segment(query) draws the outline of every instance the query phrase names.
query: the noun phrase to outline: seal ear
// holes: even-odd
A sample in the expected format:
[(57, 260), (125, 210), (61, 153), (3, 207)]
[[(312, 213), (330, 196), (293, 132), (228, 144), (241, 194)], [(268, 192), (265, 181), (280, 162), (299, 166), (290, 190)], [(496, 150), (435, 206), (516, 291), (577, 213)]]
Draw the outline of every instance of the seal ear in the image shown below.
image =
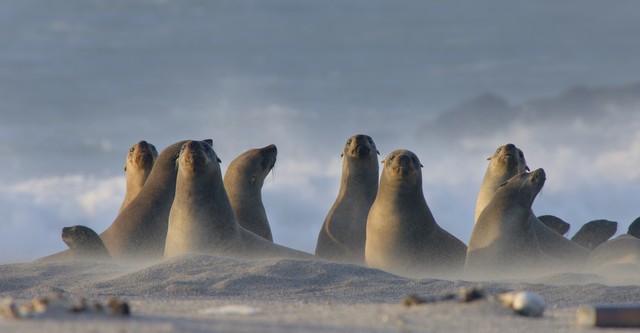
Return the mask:
[(217, 163), (222, 163), (222, 160), (218, 157), (216, 157), (216, 160), (219, 162)]
[(420, 164), (420, 167), (423, 168), (423, 166), (424, 165)]
[(127, 166), (125, 163), (124, 168), (125, 173), (127, 170)]
[(530, 171), (530, 168), (526, 165), (525, 164), (525, 169), (526, 171)]
[(492, 156), (489, 157), (485, 160), (489, 160), (488, 161), (492, 159)]
[(506, 181), (504, 182), (497, 187), (499, 188), (505, 186), (508, 182), (509, 181)]
[(212, 139), (204, 139), (206, 140), (202, 140), (212, 146), (213, 144), (213, 143)]
[(376, 148), (376, 151), (377, 155), (380, 155), (380, 153)]
[(344, 157), (344, 153), (341, 153), (340, 157), (342, 157), (340, 158)]

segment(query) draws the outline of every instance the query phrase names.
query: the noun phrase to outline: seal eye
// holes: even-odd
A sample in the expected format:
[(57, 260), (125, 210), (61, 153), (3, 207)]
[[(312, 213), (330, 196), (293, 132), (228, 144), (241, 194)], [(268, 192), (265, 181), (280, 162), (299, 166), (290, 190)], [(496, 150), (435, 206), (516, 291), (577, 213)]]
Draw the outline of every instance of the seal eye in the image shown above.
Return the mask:
[(129, 150), (129, 152), (134, 152), (135, 149), (133, 145)]
[(347, 145), (351, 144), (352, 140), (351, 138), (349, 139), (348, 139), (346, 143)]
[(496, 154), (500, 153), (500, 152), (502, 149), (502, 147), (501, 147), (496, 150)]

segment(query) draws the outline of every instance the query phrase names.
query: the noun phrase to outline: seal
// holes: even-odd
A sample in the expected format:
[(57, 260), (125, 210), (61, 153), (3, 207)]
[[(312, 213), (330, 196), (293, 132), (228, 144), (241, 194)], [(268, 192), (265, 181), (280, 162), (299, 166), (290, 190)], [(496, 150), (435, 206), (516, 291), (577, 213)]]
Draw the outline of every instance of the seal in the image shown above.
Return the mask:
[(176, 181), (175, 197), (171, 206), (164, 253), (167, 258), (189, 253), (201, 253), (246, 258), (283, 257), (309, 259), (316, 257), (306, 253), (277, 245), (243, 228), (237, 223), (234, 212), (224, 187), (219, 158), (213, 148), (211, 143), (203, 141), (188, 141), (182, 144), (176, 162), (178, 171)]
[[(589, 254), (589, 250), (575, 243), (559, 234), (542, 223), (532, 211), (530, 216), (535, 233), (540, 247), (547, 256), (551, 257), (563, 262), (566, 268), (573, 266), (580, 267)], [(506, 155), (503, 151), (505, 149), (511, 152), (509, 155), (520, 156), (521, 150), (510, 143), (499, 148), (490, 159), (490, 163), (485, 174), (476, 205), (476, 213), (481, 212), (492, 197), (497, 189), (507, 180), (520, 173), (519, 170), (527, 170), (526, 166), (518, 168), (512, 166), (514, 163), (495, 163), (494, 157)], [(524, 154), (518, 158), (524, 161)]]
[(381, 269), (399, 275), (414, 277), (430, 276), (435, 277), (448, 277), (463, 272), (466, 250), (465, 244), (439, 226), (431, 213), (423, 194), (421, 164), (417, 156), (411, 151), (399, 149), (390, 153), (383, 161), (383, 168), (377, 195), (370, 209), (367, 220), (365, 250), (365, 261), (368, 266)]
[(80, 225), (69, 227), (64, 227), (62, 230), (62, 239), (69, 247), (73, 255), (73, 259), (109, 259), (110, 257), (109, 253), (99, 236), (94, 230), (88, 227)]
[(627, 234), (631, 235), (637, 238), (640, 238), (640, 217), (638, 217), (629, 225), (628, 229)]
[(588, 266), (594, 271), (600, 274), (619, 277), (622, 275), (637, 278), (637, 273), (640, 272), (640, 240), (634, 236), (629, 234), (624, 234), (605, 242), (600, 245), (593, 250), (588, 259)]
[(266, 177), (275, 165), (277, 154), (277, 147), (272, 144), (265, 147), (257, 149), (250, 149), (239, 156), (232, 161), (226, 171), (224, 177), (224, 186), (232, 206), (238, 223), (244, 228), (270, 241), (273, 241), (272, 233), (262, 199), (261, 191)]
[(377, 157), (379, 153), (371, 137), (367, 135), (359, 134), (349, 138), (344, 146), (342, 156), (342, 167), (341, 182), (337, 198), (333, 204), (327, 216), (319, 233), (315, 252), (317, 256), (330, 260), (364, 265), (364, 257), (367, 219), (369, 210), (375, 199), (378, 188), (379, 165)]
[(570, 224), (564, 221), (558, 217), (551, 215), (542, 215), (537, 218), (544, 224), (551, 229), (555, 231), (561, 235), (565, 235), (570, 228)]
[(478, 218), (482, 211), (487, 205), (493, 196), (498, 187), (515, 175), (529, 171), (523, 152), (513, 144), (509, 143), (497, 148), (493, 155), (486, 159), (490, 162), (485, 174), (477, 197), (474, 222), (477, 222)]
[(133, 199), (140, 191), (147, 179), (150, 173), (158, 154), (155, 146), (143, 140), (131, 146), (125, 160), (124, 170), (126, 174), (126, 190), (124, 199), (119, 210), (120, 213)]
[(482, 212), (472, 232), (468, 247), (465, 264), (465, 273), (471, 277), (502, 277), (525, 276), (533, 269), (539, 268), (545, 254), (540, 249), (530, 217), (532, 204), (546, 181), (546, 175), (542, 168), (529, 173), (525, 172), (514, 176), (499, 187), (489, 203)]
[(601, 244), (605, 242), (617, 232), (617, 222), (602, 219), (591, 221), (583, 225), (579, 231), (571, 238), (572, 241), (588, 249), (593, 250)]
[(114, 221), (100, 236), (111, 255), (115, 259), (151, 259), (162, 258), (164, 251), (164, 244), (166, 239), (169, 214), (175, 193), (177, 172), (176, 165), (176, 158), (186, 140), (172, 144), (163, 150), (159, 155), (146, 182), (138, 194), (118, 215)]

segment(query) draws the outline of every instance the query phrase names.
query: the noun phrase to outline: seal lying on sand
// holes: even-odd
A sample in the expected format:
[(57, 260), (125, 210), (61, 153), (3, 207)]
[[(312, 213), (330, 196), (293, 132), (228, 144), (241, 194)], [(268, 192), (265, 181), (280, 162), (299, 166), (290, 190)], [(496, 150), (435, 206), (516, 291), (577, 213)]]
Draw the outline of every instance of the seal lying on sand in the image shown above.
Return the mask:
[(276, 146), (272, 144), (259, 149), (250, 149), (239, 156), (231, 162), (224, 176), (224, 186), (232, 206), (238, 223), (244, 228), (270, 241), (274, 241), (266, 213), (262, 200), (261, 190), (265, 179), (276, 163), (277, 150)]
[(172, 257), (187, 253), (207, 253), (211, 254), (246, 258), (283, 257), (311, 259), (315, 257), (309, 254), (277, 245), (241, 227), (237, 222), (230, 202), (227, 196), (224, 186), (218, 158), (210, 143), (203, 141), (187, 141), (182, 144), (175, 164), (178, 170), (175, 195), (170, 211), (168, 230), (166, 236), (165, 257)]
[(462, 242), (440, 227), (436, 222), (425, 200), (422, 188), (421, 164), (417, 156), (409, 150), (395, 150), (385, 158), (378, 193), (368, 215), (366, 231), (365, 258), (367, 265), (393, 273), (406, 276), (421, 276), (444, 277), (460, 273), (464, 266), (466, 247)]
[(343, 149), (342, 176), (338, 196), (330, 210), (319, 233), (315, 254), (326, 259), (357, 264), (364, 264), (364, 258), (367, 217), (371, 206), (375, 199), (378, 187), (379, 165), (377, 157), (379, 153), (371, 137), (359, 134), (348, 139)]
[(491, 200), (482, 212), (472, 232), (466, 256), (465, 271), (468, 276), (475, 277), (502, 277), (525, 276), (530, 272), (534, 272), (540, 268), (544, 255), (540, 249), (532, 223), (531, 216), (531, 205), (545, 183), (546, 177), (543, 169), (539, 169), (529, 173), (522, 173), (514, 176), (498, 188)]
[(109, 253), (99, 236), (95, 231), (88, 227), (80, 225), (69, 227), (64, 227), (62, 230), (62, 239), (69, 247), (72, 253), (73, 259), (109, 259), (110, 257)]
[(600, 274), (616, 277), (627, 276), (636, 278), (640, 272), (640, 239), (628, 234), (624, 234), (607, 241), (596, 247), (588, 258), (589, 268), (594, 271)]
[(147, 179), (158, 155), (158, 153), (155, 146), (145, 141), (139, 141), (139, 142), (131, 146), (127, 155), (125, 162), (124, 170), (126, 174), (126, 190), (124, 199), (119, 210), (120, 213), (133, 199), (140, 191)]
[(584, 224), (580, 230), (571, 238), (572, 241), (588, 249), (593, 250), (601, 244), (605, 242), (617, 232), (617, 222), (605, 220), (595, 220)]
[[(568, 269), (581, 267), (591, 251), (565, 238), (545, 225), (533, 213), (530, 215), (532, 228), (535, 232), (540, 248), (546, 255), (559, 261)], [(476, 209), (476, 213), (481, 212), (486, 206), (481, 203), (488, 203), (487, 199), (491, 199), (497, 189), (505, 181), (518, 174), (519, 168), (513, 167), (516, 162), (506, 163), (496, 163), (502, 159), (494, 157), (503, 155), (503, 151), (511, 151), (510, 155), (519, 156), (522, 151), (518, 149), (512, 144), (508, 144), (499, 148), (490, 161), (478, 197)], [(524, 161), (524, 155), (522, 155), (521, 160)]]

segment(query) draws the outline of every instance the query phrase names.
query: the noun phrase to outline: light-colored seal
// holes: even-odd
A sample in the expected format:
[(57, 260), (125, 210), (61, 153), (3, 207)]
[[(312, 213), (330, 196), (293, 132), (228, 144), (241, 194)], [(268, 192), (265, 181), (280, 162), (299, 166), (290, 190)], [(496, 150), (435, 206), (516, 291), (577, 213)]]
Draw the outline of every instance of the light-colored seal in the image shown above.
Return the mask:
[[(543, 224), (532, 211), (530, 216), (532, 225), (539, 243), (540, 247), (545, 254), (560, 261), (569, 269), (571, 265), (580, 266), (589, 255), (589, 250), (571, 241)], [(499, 148), (491, 159), (484, 178), (478, 197), (476, 208), (476, 213), (481, 212), (492, 197), (497, 189), (507, 180), (520, 173), (519, 171), (527, 168), (527, 166), (518, 168), (512, 167), (513, 163), (495, 163), (494, 157), (502, 155), (504, 150), (511, 151), (513, 156), (521, 156), (520, 159), (524, 162), (524, 154), (520, 155), (523, 152), (512, 144), (508, 144)], [(517, 151), (517, 155), (513, 154)]]
[(378, 187), (379, 165), (377, 157), (379, 153), (371, 137), (359, 134), (348, 139), (343, 149), (342, 176), (338, 196), (330, 210), (319, 233), (315, 254), (326, 259), (357, 264), (364, 264), (364, 254), (367, 219), (369, 210), (375, 199)]
[(277, 149), (274, 144), (258, 149), (251, 149), (245, 152), (236, 158), (230, 163), (224, 176), (224, 186), (232, 206), (238, 223), (244, 228), (270, 241), (273, 241), (272, 233), (262, 199), (261, 191), (265, 179), (276, 163)]
[(514, 176), (496, 190), (495, 194), (480, 215), (471, 235), (466, 257), (465, 270), (467, 276), (476, 278), (524, 276), (545, 267), (541, 265), (544, 254), (540, 249), (530, 217), (532, 204), (545, 183), (546, 177), (543, 168), (530, 173), (522, 173)]
[(126, 174), (126, 190), (124, 199), (119, 210), (120, 213), (133, 199), (140, 192), (150, 173), (158, 154), (155, 146), (143, 140), (131, 146), (127, 155), (125, 162), (124, 170)]
[(483, 179), (477, 198), (474, 221), (477, 222), (478, 218), (482, 211), (488, 204), (499, 186), (515, 175), (520, 174), (529, 170), (525, 160), (524, 153), (513, 144), (509, 143), (497, 148), (493, 155), (486, 159), (490, 162)]
[(164, 149), (159, 155), (145, 184), (136, 197), (119, 214), (109, 228), (99, 235), (114, 259), (139, 259), (162, 258), (164, 251), (164, 245), (166, 238), (169, 215), (175, 192), (177, 171), (176, 166), (176, 159), (185, 141), (180, 141)]
[(617, 222), (602, 219), (591, 221), (583, 225), (579, 231), (571, 238), (572, 241), (588, 249), (593, 250), (601, 244), (605, 242), (617, 232)]
[(551, 229), (555, 231), (561, 235), (565, 235), (570, 228), (570, 224), (564, 221), (558, 217), (551, 215), (542, 215), (537, 218), (545, 225)]
[(640, 272), (640, 239), (628, 234), (624, 234), (603, 243), (594, 249), (588, 258), (589, 268), (596, 273), (617, 277), (622, 277), (626, 276), (636, 278)]
[(245, 258), (275, 257), (314, 258), (312, 255), (277, 245), (243, 228), (237, 223), (233, 209), (225, 191), (218, 158), (211, 144), (204, 141), (189, 141), (182, 144), (176, 164), (178, 170), (175, 196), (170, 212), (165, 248), (165, 257), (172, 257), (188, 253), (202, 253)]
[(69, 247), (73, 255), (73, 259), (109, 259), (110, 257), (109, 253), (99, 236), (95, 231), (88, 227), (80, 225), (69, 227), (64, 227), (62, 230), (62, 239)]
[(409, 150), (395, 150), (384, 159), (382, 173), (377, 195), (369, 211), (366, 230), (365, 259), (367, 265), (400, 275), (414, 277), (447, 277), (460, 273), (464, 266), (466, 248), (465, 244), (439, 226), (431, 213), (423, 194), (421, 164), (417, 156)]

